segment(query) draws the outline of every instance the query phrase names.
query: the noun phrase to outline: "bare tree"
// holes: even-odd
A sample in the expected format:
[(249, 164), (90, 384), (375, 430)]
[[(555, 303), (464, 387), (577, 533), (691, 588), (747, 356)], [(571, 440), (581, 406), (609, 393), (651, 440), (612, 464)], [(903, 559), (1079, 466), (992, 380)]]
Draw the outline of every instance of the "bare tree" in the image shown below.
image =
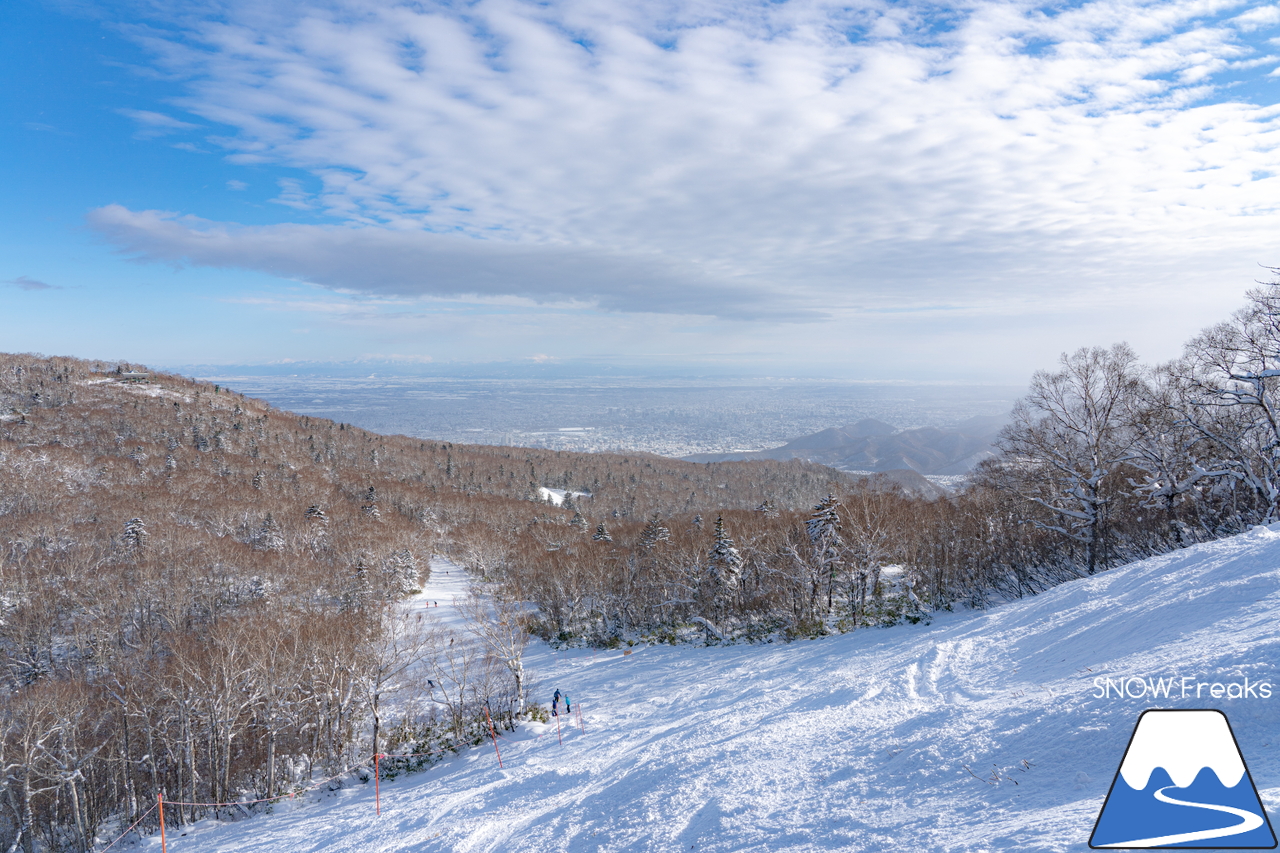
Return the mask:
[(525, 705), (525, 673), (523, 665), (523, 654), (528, 642), (531, 617), (527, 604), (511, 594), (514, 590), (501, 590), (495, 586), (483, 587), (477, 586), (472, 588), (470, 596), (462, 603), (461, 609), (466, 619), (467, 630), (482, 643), (489, 652), (504, 665), (513, 678), (515, 690), (515, 714), (523, 712)]
[(28, 688), (6, 698), (0, 707), (0, 769), (4, 775), (0, 779), (5, 801), (15, 819), (17, 831), (9, 851), (15, 851), (20, 842), (25, 853), (35, 853), (35, 800), (41, 794), (57, 790), (63, 784), (56, 777), (51, 781), (49, 749), (61, 732), (57, 711), (56, 687), (46, 682)]
[(1262, 521), (1267, 524), (1280, 518), (1280, 279), (1248, 293), (1249, 303), (1229, 320), (1206, 329), (1186, 344), (1183, 356), (1167, 368), (1177, 384), (1177, 392), (1172, 402), (1185, 422), (1220, 452), (1237, 475), (1251, 486), (1263, 508)]
[(1033, 522), (1078, 543), (1084, 548), (1084, 563), (1090, 575), (1107, 562), (1109, 490), (1120, 466), (1130, 456), (1133, 437), (1131, 413), (1141, 395), (1143, 384), (1136, 367), (1136, 356), (1126, 343), (1107, 348), (1083, 348), (1061, 358), (1058, 372), (1038, 371), (1032, 378), (1030, 392), (1013, 408), (1012, 421), (1002, 432), (997, 443), (1006, 456), (1006, 484), (1049, 512), (1049, 520)]
[[(431, 677), (431, 694), (433, 701), (444, 705), (447, 710), (455, 739), (461, 741), (466, 735), (472, 702), (476, 692), (475, 682), (483, 678), (483, 660), (486, 655), (480, 644), (467, 636), (444, 627), (430, 634), (432, 642), (427, 662)], [(442, 698), (436, 700), (437, 691)]]
[(402, 612), (392, 605), (386, 605), (374, 611), (365, 625), (361, 653), (363, 661), (359, 676), (359, 684), (372, 718), (372, 750), (379, 753), (380, 734), (383, 727), (383, 703), (390, 696), (414, 686), (415, 670), (428, 658), (435, 643), (432, 627), (420, 612), (411, 614)]
[(874, 595), (880, 583), (881, 571), (901, 549), (901, 532), (913, 522), (894, 515), (898, 502), (898, 493), (882, 484), (873, 483), (850, 496), (842, 508), (846, 543), (842, 551), (843, 560), (849, 565), (849, 607), (857, 624), (865, 619), (869, 595)]
[(1131, 479), (1130, 484), (1143, 499), (1143, 506), (1160, 510), (1166, 519), (1169, 540), (1176, 548), (1191, 544), (1198, 539), (1187, 519), (1188, 514), (1193, 521), (1196, 504), (1203, 502), (1204, 491), (1224, 478), (1239, 478), (1238, 465), (1224, 455), (1225, 448), (1218, 443), (1208, 440), (1186, 415), (1186, 401), (1182, 394), (1181, 382), (1169, 364), (1153, 372), (1146, 386), (1146, 396), (1134, 413), (1131, 453), (1127, 461), (1138, 472), (1138, 479)]

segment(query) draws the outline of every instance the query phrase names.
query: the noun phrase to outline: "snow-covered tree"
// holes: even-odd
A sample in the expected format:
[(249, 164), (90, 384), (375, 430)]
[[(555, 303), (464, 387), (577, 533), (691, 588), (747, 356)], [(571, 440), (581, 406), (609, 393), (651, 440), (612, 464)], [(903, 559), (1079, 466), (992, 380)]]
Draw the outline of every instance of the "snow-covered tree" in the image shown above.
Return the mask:
[(1167, 521), (1171, 545), (1182, 546), (1192, 544), (1197, 539), (1192, 526), (1183, 518), (1195, 515), (1194, 504), (1224, 478), (1240, 478), (1240, 465), (1221, 443), (1207, 439), (1184, 412), (1186, 400), (1180, 392), (1178, 379), (1167, 365), (1154, 373), (1147, 387), (1147, 398), (1137, 412), (1132, 426), (1134, 433), (1128, 464), (1142, 473), (1129, 482), (1137, 494), (1144, 496), (1143, 506), (1162, 511)]
[(840, 536), (841, 525), (838, 512), (840, 505), (834, 495), (829, 495), (815, 507), (812, 516), (806, 522), (806, 530), (811, 547), (812, 561), (819, 576), (825, 579), (827, 587), (827, 607), (829, 611), (832, 607), (836, 578), (843, 563), (843, 543)]
[(592, 536), (592, 541), (598, 541), (611, 542), (613, 541), (612, 537), (604, 523), (605, 522), (600, 522), (597, 526), (595, 533)]
[(259, 548), (270, 551), (278, 551), (284, 548), (285, 542), (279, 525), (269, 511), (265, 516), (256, 536), (256, 543)]
[(717, 517), (714, 529), (714, 540), (707, 559), (707, 576), (717, 593), (717, 597), (731, 595), (738, 589), (743, 561), (732, 539), (727, 535), (722, 517)]
[(410, 549), (401, 549), (393, 553), (384, 563), (383, 568), (389, 590), (397, 595), (406, 595), (416, 592), (420, 589), (420, 574), (416, 558)]
[(341, 600), (342, 610), (361, 610), (372, 597), (373, 591), (372, 580), (366, 554), (359, 554), (350, 581), (342, 592)]
[(376, 520), (381, 518), (376, 489), (374, 486), (370, 486), (366, 494), (364, 503), (362, 507), (362, 512), (366, 515)]
[(1204, 330), (1186, 345), (1183, 356), (1168, 368), (1179, 388), (1174, 401), (1183, 420), (1226, 458), (1236, 474), (1251, 486), (1264, 508), (1261, 519), (1265, 524), (1280, 519), (1280, 279), (1248, 293), (1249, 303), (1229, 320)]
[(125, 522), (122, 538), (122, 542), (133, 551), (140, 551), (144, 549), (149, 539), (149, 534), (142, 519), (135, 517)]
[(1109, 538), (1108, 511), (1122, 464), (1131, 456), (1133, 412), (1144, 393), (1133, 350), (1123, 343), (1108, 348), (1085, 348), (1061, 357), (1061, 371), (1039, 371), (1032, 376), (1030, 392), (1014, 406), (1011, 423), (1003, 430), (996, 444), (1006, 455), (1003, 484), (1050, 512), (1049, 521), (1033, 520), (1035, 524), (1080, 544), (1084, 550), (1084, 562), (1089, 575), (1107, 564)]
[(658, 543), (670, 541), (670, 530), (662, 524), (660, 516), (656, 512), (643, 529), (638, 541), (639, 547), (647, 551), (653, 549)]

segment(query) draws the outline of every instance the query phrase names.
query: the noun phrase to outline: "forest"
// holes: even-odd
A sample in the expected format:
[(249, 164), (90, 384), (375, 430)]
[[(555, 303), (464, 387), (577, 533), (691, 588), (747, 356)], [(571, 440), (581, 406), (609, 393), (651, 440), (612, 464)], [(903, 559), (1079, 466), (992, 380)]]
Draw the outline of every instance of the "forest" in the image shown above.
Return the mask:
[[(374, 434), (346, 424), (294, 415), (219, 386), (128, 364), (13, 354), (0, 358), (0, 851), (89, 851), (105, 829), (133, 824), (161, 794), (176, 804), (279, 797), (317, 777), (359, 772), (371, 754), (462, 748), (477, 741), (486, 710), (504, 727), (537, 712), (519, 657), (530, 634), (555, 644), (783, 642), (926, 619), (936, 610), (986, 607), (1141, 558), (1272, 522), (1280, 508), (1280, 287), (1264, 283), (1232, 318), (1196, 335), (1174, 362), (1144, 367), (1126, 344), (1080, 349), (1034, 376), (990, 460), (955, 494), (928, 501), (892, 485), (797, 461), (694, 463), (641, 454), (584, 454), (456, 444)], [(397, 607), (426, 581), (433, 554), (463, 565), (490, 605), (474, 608), (465, 638)], [(179, 804), (165, 814), (176, 825), (199, 819), (215, 807)], [(569, 493), (558, 507), (542, 499), (548, 487)], [(440, 690), (425, 702), (421, 680)]]

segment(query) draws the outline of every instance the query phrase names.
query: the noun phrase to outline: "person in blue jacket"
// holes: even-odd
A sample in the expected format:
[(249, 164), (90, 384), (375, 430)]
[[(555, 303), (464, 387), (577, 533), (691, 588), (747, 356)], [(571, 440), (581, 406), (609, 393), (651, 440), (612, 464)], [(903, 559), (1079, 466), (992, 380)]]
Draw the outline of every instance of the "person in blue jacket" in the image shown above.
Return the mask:
[(553, 696), (552, 709), (552, 716), (554, 717), (559, 715), (558, 707), (561, 696), (561, 692), (558, 688)]

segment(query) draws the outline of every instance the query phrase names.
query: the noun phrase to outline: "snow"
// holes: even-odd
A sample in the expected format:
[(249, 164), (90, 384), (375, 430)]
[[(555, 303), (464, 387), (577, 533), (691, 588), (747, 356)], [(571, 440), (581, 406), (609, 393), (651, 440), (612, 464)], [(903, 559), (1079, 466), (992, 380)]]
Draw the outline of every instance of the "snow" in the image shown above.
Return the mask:
[[(271, 815), (225, 823), (206, 821), (168, 839), (172, 853), (262, 851), (594, 851), (1083, 851), (1140, 713), (1148, 707), (1218, 709), (1226, 712), (1265, 805), (1280, 807), (1280, 689), (1272, 699), (1195, 697), (1198, 683), (1280, 683), (1280, 525), (1148, 560), (988, 611), (936, 614), (932, 624), (868, 630), (796, 644), (705, 648), (653, 646), (633, 650), (558, 652), (536, 643), (525, 658), (535, 695), (547, 700), (559, 688), (583, 711), (584, 732), (570, 716), (548, 724), (526, 724), (500, 741), (503, 770), (488, 743), (419, 773), (381, 782), (381, 817), (377, 817), (372, 782), (282, 803)], [(1102, 679), (1165, 678), (1193, 688), (1156, 699), (1103, 690)], [(439, 600), (431, 615), (453, 619), (452, 598), (466, 583), (440, 574), (438, 561), (421, 600)], [(158, 849), (159, 839), (145, 839), (140, 846)]]
[(191, 403), (191, 397), (157, 385), (149, 384), (121, 383), (120, 387), (129, 393), (156, 398), (170, 399), (184, 403)]
[(567, 493), (573, 498), (584, 497), (591, 497), (591, 493), (580, 491), (568, 491), (560, 489), (554, 489), (546, 487), (539, 487), (538, 492), (539, 498), (544, 501), (550, 501), (553, 505), (558, 506), (562, 505)]
[(430, 575), (421, 592), (413, 596), (407, 603), (407, 609), (410, 614), (420, 613), (436, 622), (461, 633), (466, 631), (466, 619), (459, 607), (470, 595), (470, 580), (464, 568), (447, 559), (437, 556), (430, 560)]

